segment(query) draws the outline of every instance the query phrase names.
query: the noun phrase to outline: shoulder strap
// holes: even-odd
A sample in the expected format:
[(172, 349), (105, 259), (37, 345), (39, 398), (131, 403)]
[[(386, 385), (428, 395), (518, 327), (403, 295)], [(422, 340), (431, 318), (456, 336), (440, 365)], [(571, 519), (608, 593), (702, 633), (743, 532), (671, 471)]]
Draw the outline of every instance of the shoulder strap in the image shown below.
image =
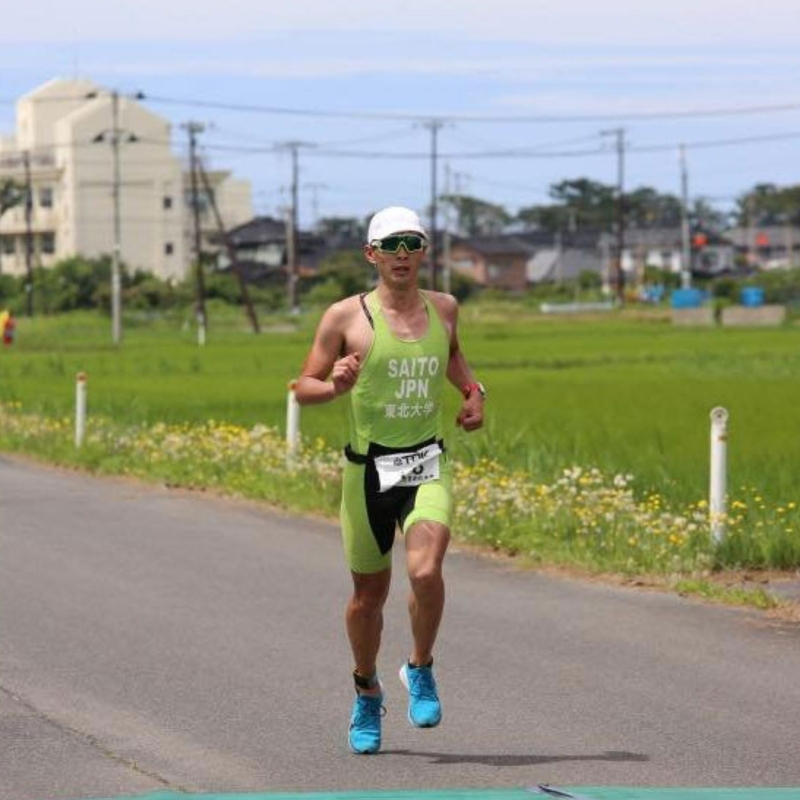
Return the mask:
[(368, 293), (369, 292), (362, 292), (359, 296), (359, 300), (361, 304), (363, 310), (367, 318), (371, 328), (374, 330), (375, 326), (373, 317), (366, 303), (365, 299)]

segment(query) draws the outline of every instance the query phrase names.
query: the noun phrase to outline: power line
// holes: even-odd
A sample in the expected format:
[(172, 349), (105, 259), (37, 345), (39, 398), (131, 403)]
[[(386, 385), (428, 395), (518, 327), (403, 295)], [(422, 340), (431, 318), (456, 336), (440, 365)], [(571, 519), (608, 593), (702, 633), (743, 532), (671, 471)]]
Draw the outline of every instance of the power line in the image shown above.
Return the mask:
[(343, 111), (218, 102), (191, 98), (179, 98), (147, 95), (150, 102), (234, 111), (293, 116), (357, 119), (405, 120), (419, 122), (428, 122), (435, 119), (440, 122), (477, 123), (550, 123), (643, 120), (660, 120), (674, 118), (733, 116), (783, 112), (800, 110), (800, 103), (725, 107), (668, 111), (635, 112), (610, 114), (518, 115), (434, 115), (418, 113)]

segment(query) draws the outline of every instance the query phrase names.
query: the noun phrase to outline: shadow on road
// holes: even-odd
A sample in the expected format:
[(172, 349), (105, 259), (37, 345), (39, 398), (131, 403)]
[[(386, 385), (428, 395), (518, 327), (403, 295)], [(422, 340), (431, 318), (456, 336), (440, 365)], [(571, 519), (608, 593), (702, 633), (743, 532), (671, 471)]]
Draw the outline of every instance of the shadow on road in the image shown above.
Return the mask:
[(427, 758), (434, 764), (453, 764), (468, 763), (502, 767), (514, 767), (573, 761), (639, 762), (649, 762), (649, 756), (644, 754), (621, 751), (608, 751), (598, 754), (554, 755), (513, 755), (467, 754), (424, 752), (398, 749), (382, 751), (384, 755), (396, 755)]

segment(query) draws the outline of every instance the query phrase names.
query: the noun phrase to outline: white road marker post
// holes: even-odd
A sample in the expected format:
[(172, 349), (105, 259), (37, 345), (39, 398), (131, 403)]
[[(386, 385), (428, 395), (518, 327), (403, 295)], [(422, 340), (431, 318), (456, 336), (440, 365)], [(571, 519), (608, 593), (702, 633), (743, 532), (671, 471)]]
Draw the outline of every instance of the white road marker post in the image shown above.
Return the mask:
[(286, 429), (286, 434), (287, 456), (290, 460), (296, 451), (299, 443), (299, 437), (300, 407), (297, 401), (295, 394), (296, 381), (292, 380), (288, 385)]
[(727, 424), (729, 415), (727, 410), (722, 407), (716, 407), (710, 412), (711, 425), (709, 512), (710, 528), (713, 541), (718, 544), (723, 540), (725, 533), (725, 520), (727, 496)]
[(87, 399), (87, 374), (84, 372), (78, 372), (76, 376), (75, 428), (75, 447), (82, 447), (85, 434)]

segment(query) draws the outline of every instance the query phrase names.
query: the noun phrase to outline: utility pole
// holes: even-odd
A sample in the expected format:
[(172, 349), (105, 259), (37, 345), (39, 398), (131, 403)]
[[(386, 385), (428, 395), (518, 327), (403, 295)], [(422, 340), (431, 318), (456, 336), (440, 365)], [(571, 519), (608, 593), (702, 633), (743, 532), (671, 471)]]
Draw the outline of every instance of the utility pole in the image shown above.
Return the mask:
[(200, 159), (196, 158), (197, 167), (203, 184), (203, 188), (213, 211), (219, 232), (226, 248), (232, 269), (238, 278), (242, 300), (255, 333), (261, 332), (255, 310), (250, 299), (247, 285), (238, 262), (236, 251), (225, 229), (220, 213), (216, 204), (215, 196), (211, 187), (206, 173)]
[(445, 226), (444, 231), (443, 275), (443, 291), (449, 294), (451, 291), (451, 268), (450, 264), (451, 256), (451, 235), (450, 230), (451, 222), (452, 202), (450, 182), (451, 172), (449, 162), (445, 162), (445, 176), (444, 193), (447, 198)]
[(431, 211), (430, 220), (429, 243), (430, 287), (434, 292), (437, 288), (437, 279), (436, 281), (438, 251), (437, 230), (437, 174), (438, 142), (438, 131), (445, 125), (441, 119), (433, 118), (422, 125), (431, 131)]
[(289, 150), (291, 157), (291, 203), (289, 214), (287, 237), (287, 304), (290, 312), (295, 313), (298, 308), (297, 288), (298, 274), (298, 178), (299, 171), (298, 160), (298, 148), (313, 146), (306, 142), (291, 140), (278, 145), (279, 149)]
[(112, 256), (112, 340), (117, 346), (120, 342), (122, 333), (121, 326), (121, 265), (121, 229), (120, 206), (120, 185), (121, 181), (120, 172), (119, 143), (120, 132), (119, 119), (119, 93), (115, 90), (112, 94), (112, 105), (113, 123), (112, 140), (114, 171), (113, 193), (114, 233), (114, 240)]
[(289, 311), (293, 314), (297, 306), (298, 255), (298, 237), (297, 233), (298, 219), (298, 142), (291, 142), (290, 147), (292, 164), (291, 195), (291, 203), (289, 219), (289, 234), (287, 238), (287, 298)]
[(26, 309), (28, 318), (33, 316), (33, 245), (32, 218), (33, 198), (29, 151), (26, 149), (23, 153), (23, 160), (26, 192), (25, 203), (25, 224), (26, 228), (25, 241), (26, 285)]
[(624, 303), (624, 288), (625, 280), (622, 266), (625, 241), (625, 213), (624, 180), (625, 128), (617, 128), (609, 130), (601, 131), (601, 135), (613, 135), (616, 139), (617, 161), (617, 183), (616, 238), (615, 280), (617, 296), (620, 303)]
[(207, 329), (207, 318), (205, 300), (205, 285), (202, 258), (202, 236), (200, 220), (200, 202), (198, 182), (197, 135), (206, 129), (202, 124), (195, 122), (189, 122), (182, 126), (188, 132), (189, 140), (191, 188), (194, 229), (194, 238), (196, 265), (196, 289), (197, 293), (196, 306), (196, 315), (199, 327), (198, 338), (201, 345), (205, 344)]
[[(120, 126), (119, 92), (115, 90), (110, 93), (112, 108), (112, 130), (101, 133), (94, 137), (94, 142), (102, 142), (109, 134), (112, 147), (113, 163), (113, 238), (111, 283), (112, 295), (112, 339), (114, 344), (118, 345), (121, 341), (122, 334), (121, 313), (121, 227), (120, 204), (121, 181), (120, 172), (120, 149), (121, 137), (123, 132)], [(130, 97), (136, 100), (143, 100), (145, 95), (141, 92), (137, 92)], [(138, 138), (133, 134), (128, 133), (125, 142), (135, 142)], [(98, 97), (98, 92), (91, 92), (86, 95), (87, 100)]]
[(682, 255), (681, 285), (684, 290), (691, 287), (691, 254), (688, 197), (688, 174), (686, 161), (685, 146), (680, 143), (679, 150), (679, 157), (681, 180), (681, 221)]

